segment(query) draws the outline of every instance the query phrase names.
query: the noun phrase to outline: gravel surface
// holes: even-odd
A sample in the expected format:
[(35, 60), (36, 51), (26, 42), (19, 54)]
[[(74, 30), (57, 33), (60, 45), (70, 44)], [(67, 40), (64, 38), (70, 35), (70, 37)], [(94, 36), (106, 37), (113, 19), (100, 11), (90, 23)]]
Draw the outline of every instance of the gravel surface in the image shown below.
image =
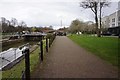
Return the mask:
[(31, 78), (117, 78), (118, 76), (118, 71), (117, 67), (113, 66), (109, 63), (101, 59), (97, 56), (96, 56), (82, 48), (76, 44), (71, 40), (68, 38), (64, 36), (57, 36), (52, 45), (46, 58), (43, 63), (39, 64), (36, 68), (36, 69), (31, 76), (33, 77)]

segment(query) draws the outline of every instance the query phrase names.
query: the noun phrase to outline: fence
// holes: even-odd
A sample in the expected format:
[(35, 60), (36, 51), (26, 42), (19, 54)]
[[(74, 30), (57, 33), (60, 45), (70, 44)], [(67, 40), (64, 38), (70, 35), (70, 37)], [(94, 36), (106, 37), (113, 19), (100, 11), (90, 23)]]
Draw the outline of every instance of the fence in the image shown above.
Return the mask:
[[(20, 65), (21, 68), (21, 65), (23, 65), (21, 69), (20, 67), (21, 71), (21, 77), (19, 77), (23, 80), (30, 80), (30, 71), (31, 73), (30, 69), (31, 71), (31, 66), (30, 62), (32, 59), (30, 57), (30, 49), (26, 47), (25, 46), (24, 50), (22, 45), (21, 47), (18, 48), (22, 51), (18, 52), (17, 51), (15, 55), (14, 53), (14, 56), (15, 60), (17, 57), (16, 58), (17, 53), (19, 53), (23, 56), (25, 61), (23, 62), (25, 63), (20, 64), (22, 63), (19, 63)], [(42, 40), (41, 40), (39, 45), (40, 49), (39, 47), (40, 51), (39, 49), (40, 53), (39, 56), (39, 60), (42, 61), (44, 60), (44, 49), (47, 53), (48, 51), (50, 46), (55, 38), (55, 35), (52, 35), (52, 37), (48, 36), (50, 37), (46, 36), (46, 38), (42, 38)], [(11, 72), (10, 76), (11, 74), (15, 75), (15, 73), (11, 71), (9, 72)], [(18, 69), (14, 69), (14, 71), (16, 70)], [(4, 58), (7, 60), (9, 59)], [(20, 71), (19, 74), (20, 76)], [(37, 53), (39, 53), (38, 51)]]
[[(52, 34), (48, 36), (46, 36), (46, 42), (45, 49), (46, 47), (46, 52), (48, 52), (48, 48), (50, 47), (54, 40), (56, 36), (54, 35), (56, 34)], [(40, 57), (42, 62), (44, 57), (43, 54), (44, 51), (43, 46), (43, 40), (41, 40), (40, 43)]]
[[(19, 59), (23, 56), (22, 51), (26, 48), (24, 47), (29, 46), (28, 42), (27, 44), (25, 44), (21, 46), (20, 46), (17, 48), (10, 48), (9, 50), (1, 52), (0, 54), (0, 58), (1, 64), (0, 65), (0, 69), (5, 70), (8, 68), (10, 68), (13, 64), (17, 63), (15, 62), (19, 60), (17, 59), (21, 60)], [(7, 67), (8, 66), (10, 67)]]
[[(29, 55), (26, 54), (28, 54), (29, 54), (29, 49), (25, 50), (26, 52), (25, 51), (26, 56), (25, 59), (25, 72), (23, 72), (22, 76), (22, 80), (27, 79), (25, 80), (30, 80), (30, 64)], [(46, 46), (45, 44), (46, 52), (48, 52), (48, 45), (50, 46), (53, 42), (55, 38), (55, 35), (51, 35), (54, 37), (46, 37), (45, 41), (46, 39)], [(44, 54), (43, 43), (43, 37), (42, 40), (40, 42), (40, 52), (39, 57), (42, 62), (44, 60), (44, 56), (43, 52)], [(50, 44), (48, 44), (48, 43), (49, 43)]]

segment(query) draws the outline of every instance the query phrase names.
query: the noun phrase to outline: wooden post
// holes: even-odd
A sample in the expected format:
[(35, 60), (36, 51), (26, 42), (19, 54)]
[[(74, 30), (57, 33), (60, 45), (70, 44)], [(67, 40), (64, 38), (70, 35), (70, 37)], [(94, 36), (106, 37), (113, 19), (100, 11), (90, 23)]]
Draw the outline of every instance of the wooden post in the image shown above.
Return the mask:
[(25, 51), (25, 80), (30, 80), (30, 65), (29, 52), (29, 48), (26, 48)]
[(51, 44), (50, 43), (51, 43), (50, 40), (51, 41), (49, 37), (49, 40), (49, 48)]
[(16, 49), (14, 49), (15, 51), (15, 61), (16, 59)]
[(43, 41), (41, 39), (40, 43), (40, 47), (41, 55), (41, 61), (43, 61)]
[(46, 37), (46, 52), (48, 52), (48, 39)]

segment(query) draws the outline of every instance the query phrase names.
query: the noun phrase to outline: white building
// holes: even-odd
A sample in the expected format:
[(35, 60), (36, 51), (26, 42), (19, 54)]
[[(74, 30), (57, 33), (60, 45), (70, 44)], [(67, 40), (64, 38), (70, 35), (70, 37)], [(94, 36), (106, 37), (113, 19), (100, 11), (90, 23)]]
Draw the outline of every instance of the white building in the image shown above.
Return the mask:
[(117, 13), (117, 12), (114, 13), (109, 16), (109, 27), (114, 27), (118, 26), (117, 22), (118, 24)]
[(109, 28), (109, 16), (106, 16), (102, 18), (103, 29), (104, 28)]
[(120, 26), (120, 9), (117, 13), (118, 19), (118, 26)]
[(118, 11), (113, 13), (108, 16), (103, 17), (102, 19), (102, 23), (104, 28), (115, 27), (120, 26), (120, 10), (118, 10)]
[(120, 0), (118, 3), (118, 10), (120, 10)]
[(118, 2), (118, 10), (115, 12), (109, 15), (102, 18), (102, 23), (104, 28), (107, 28), (120, 26), (120, 2)]

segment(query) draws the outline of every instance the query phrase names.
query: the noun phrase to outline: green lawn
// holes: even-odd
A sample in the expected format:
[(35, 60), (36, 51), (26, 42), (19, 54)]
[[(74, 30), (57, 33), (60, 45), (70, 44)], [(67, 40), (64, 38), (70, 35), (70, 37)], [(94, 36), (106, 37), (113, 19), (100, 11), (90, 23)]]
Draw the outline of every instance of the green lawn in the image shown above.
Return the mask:
[(116, 66), (118, 66), (118, 49), (119, 51), (118, 47), (118, 43), (120, 40), (118, 38), (108, 37), (97, 37), (93, 36), (81, 35), (69, 35), (71, 36), (67, 36), (74, 41), (76, 43), (82, 47), (96, 55), (105, 60), (111, 63)]

